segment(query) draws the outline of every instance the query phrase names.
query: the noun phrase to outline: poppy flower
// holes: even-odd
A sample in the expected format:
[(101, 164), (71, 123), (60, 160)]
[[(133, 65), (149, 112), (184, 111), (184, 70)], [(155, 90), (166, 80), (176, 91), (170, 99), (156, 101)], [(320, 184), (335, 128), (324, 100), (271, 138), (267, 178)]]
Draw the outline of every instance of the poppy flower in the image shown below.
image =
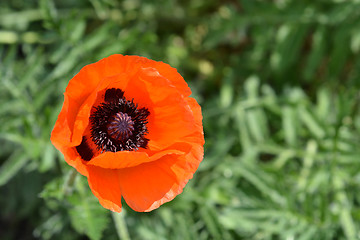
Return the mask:
[(203, 148), (204, 140), (201, 109), (196, 100), (190, 97), (191, 90), (178, 72), (167, 64), (136, 56), (125, 56), (116, 54), (84, 67), (70, 81), (64, 94), (64, 103), (51, 135), (51, 141), (56, 148), (63, 153), (66, 162), (87, 178), (90, 188), (103, 207), (117, 212), (121, 211), (121, 197), (134, 211), (150, 211), (171, 200), (177, 195), (181, 193), (188, 180), (193, 176), (203, 158)]

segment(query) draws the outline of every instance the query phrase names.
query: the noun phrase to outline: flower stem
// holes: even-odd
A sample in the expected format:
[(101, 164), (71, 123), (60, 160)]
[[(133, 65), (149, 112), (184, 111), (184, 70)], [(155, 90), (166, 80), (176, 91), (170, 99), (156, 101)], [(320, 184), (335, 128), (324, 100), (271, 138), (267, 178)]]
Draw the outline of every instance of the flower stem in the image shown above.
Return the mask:
[(77, 171), (75, 169), (71, 169), (69, 172), (69, 173), (67, 177), (64, 185), (63, 188), (64, 195), (70, 195), (73, 189), (73, 186), (77, 175)]
[(124, 240), (130, 240), (130, 238), (126, 224), (124, 217), (124, 215), (125, 213), (123, 209), (121, 213), (113, 212), (112, 211), (112, 216), (114, 220), (115, 224), (115, 226), (119, 239)]

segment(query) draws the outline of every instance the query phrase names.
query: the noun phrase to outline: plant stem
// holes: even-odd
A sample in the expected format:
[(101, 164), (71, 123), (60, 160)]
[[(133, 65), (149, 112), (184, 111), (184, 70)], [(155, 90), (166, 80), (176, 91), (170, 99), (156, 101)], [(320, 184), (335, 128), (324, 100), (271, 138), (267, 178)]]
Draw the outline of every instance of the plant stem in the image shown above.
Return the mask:
[(114, 220), (115, 224), (115, 226), (119, 239), (124, 240), (130, 240), (130, 238), (126, 224), (124, 217), (125, 211), (124, 213), (124, 209), (123, 212), (119, 213), (115, 212), (112, 212), (112, 216)]
[(73, 189), (73, 186), (77, 175), (77, 171), (75, 169), (71, 169), (64, 185), (63, 190), (65, 195), (70, 195)]

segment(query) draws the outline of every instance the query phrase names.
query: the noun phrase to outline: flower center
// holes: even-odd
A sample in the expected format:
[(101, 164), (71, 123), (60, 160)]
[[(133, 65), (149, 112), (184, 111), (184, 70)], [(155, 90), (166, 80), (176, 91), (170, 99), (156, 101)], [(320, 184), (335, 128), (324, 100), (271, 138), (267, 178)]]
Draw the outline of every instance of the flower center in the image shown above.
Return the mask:
[(142, 148), (146, 148), (149, 140), (144, 136), (148, 133), (147, 126), (148, 121), (147, 119), (150, 113), (147, 108), (139, 108), (138, 105), (133, 102), (133, 100), (129, 101), (123, 96), (124, 92), (119, 89), (112, 88), (105, 91), (105, 101), (93, 109), (90, 117), (91, 131), (91, 139), (97, 146), (98, 150), (102, 151), (109, 151), (114, 152), (127, 150), (128, 151), (134, 151), (141, 147)]
[(133, 134), (132, 131), (134, 131), (134, 123), (131, 118), (127, 113), (118, 112), (109, 123), (107, 127), (107, 131), (110, 136), (114, 139), (120, 140), (127, 139)]

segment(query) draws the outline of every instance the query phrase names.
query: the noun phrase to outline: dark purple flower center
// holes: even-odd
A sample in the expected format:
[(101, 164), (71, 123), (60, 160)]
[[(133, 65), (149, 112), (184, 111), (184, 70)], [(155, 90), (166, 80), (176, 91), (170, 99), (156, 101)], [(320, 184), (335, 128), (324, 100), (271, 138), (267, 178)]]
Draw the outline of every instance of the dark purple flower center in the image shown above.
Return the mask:
[(133, 100), (129, 101), (124, 96), (124, 92), (119, 89), (112, 88), (105, 91), (105, 101), (93, 109), (90, 119), (91, 129), (91, 139), (97, 146), (100, 151), (109, 151), (114, 152), (127, 150), (128, 151), (134, 151), (139, 149), (137, 148), (147, 148), (148, 140), (145, 136), (148, 132), (147, 127), (148, 119), (147, 119), (150, 113), (147, 108), (139, 108), (138, 105), (133, 102)]
[(134, 123), (131, 118), (127, 113), (119, 112), (115, 114), (115, 115), (109, 123), (107, 127), (108, 135), (114, 139), (127, 139), (133, 134), (134, 128)]

